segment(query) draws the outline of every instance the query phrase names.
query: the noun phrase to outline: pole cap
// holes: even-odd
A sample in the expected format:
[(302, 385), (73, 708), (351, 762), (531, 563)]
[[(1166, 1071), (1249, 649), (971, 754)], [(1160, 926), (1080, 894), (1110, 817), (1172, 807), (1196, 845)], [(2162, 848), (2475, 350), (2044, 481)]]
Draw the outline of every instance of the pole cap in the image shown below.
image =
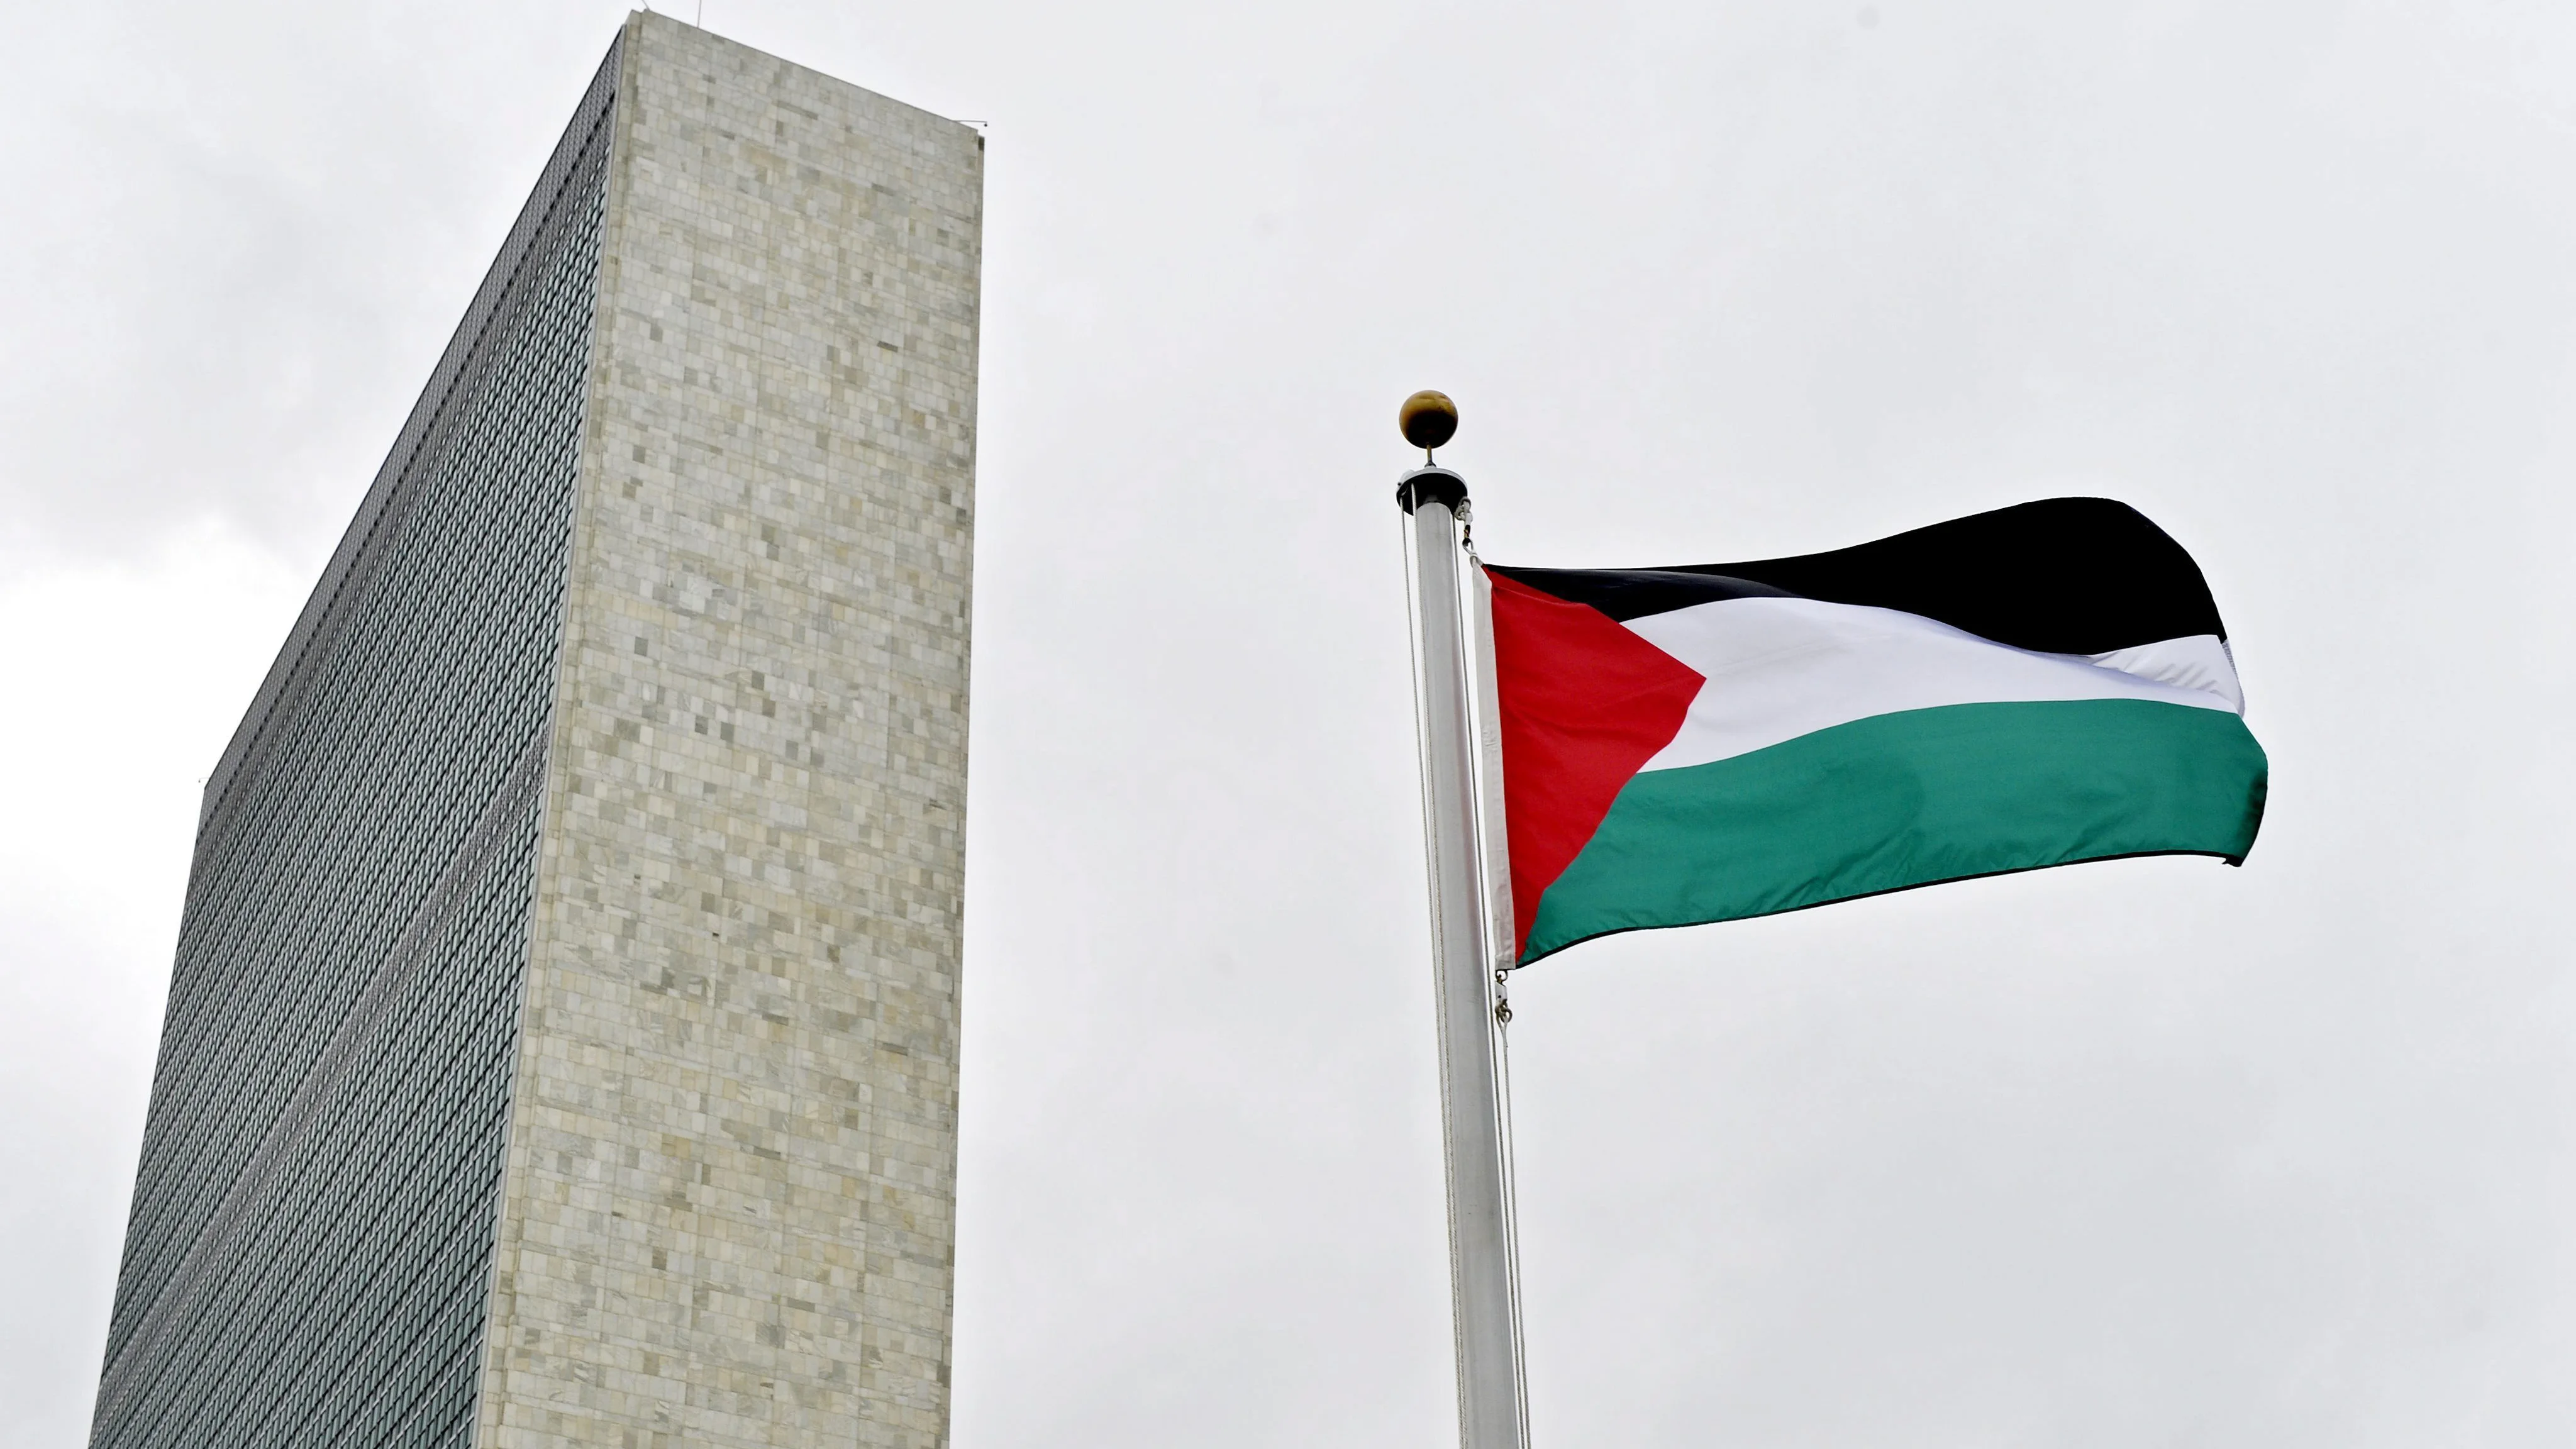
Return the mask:
[(1399, 409), (1399, 424), (1402, 435), (1412, 445), (1429, 451), (1444, 445), (1455, 435), (1459, 420), (1457, 407), (1447, 395), (1434, 390), (1421, 390), (1408, 397)]
[(1414, 513), (1418, 504), (1424, 502), (1437, 503), (1455, 513), (1468, 499), (1467, 487), (1462, 477), (1445, 467), (1433, 465), (1411, 471), (1399, 480), (1396, 496), (1399, 508), (1408, 515)]

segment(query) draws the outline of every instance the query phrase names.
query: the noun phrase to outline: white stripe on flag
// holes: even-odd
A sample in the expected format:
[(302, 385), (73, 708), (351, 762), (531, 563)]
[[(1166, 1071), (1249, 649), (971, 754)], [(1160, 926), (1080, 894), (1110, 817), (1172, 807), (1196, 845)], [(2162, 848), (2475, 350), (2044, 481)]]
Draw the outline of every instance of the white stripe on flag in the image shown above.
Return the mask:
[(1880, 714), (1969, 703), (2135, 698), (2241, 713), (2236, 677), (2223, 645), (2214, 635), (2166, 641), (2093, 657), (2040, 653), (2003, 646), (1926, 618), (1896, 610), (1792, 598), (1761, 597), (1714, 601), (1627, 621), (1624, 626), (1707, 678), (1675, 738), (1642, 768), (1649, 771), (1698, 765), (1760, 749), (1825, 728)]

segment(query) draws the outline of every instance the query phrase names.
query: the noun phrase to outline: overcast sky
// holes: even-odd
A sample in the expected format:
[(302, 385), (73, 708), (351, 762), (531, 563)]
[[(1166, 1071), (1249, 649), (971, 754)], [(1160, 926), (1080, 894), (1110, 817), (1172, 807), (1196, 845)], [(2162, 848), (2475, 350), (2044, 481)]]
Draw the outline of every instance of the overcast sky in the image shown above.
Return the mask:
[[(2096, 492), (2132, 501), (2195, 551), (2219, 595), (2274, 774), (2266, 833), (2242, 871), (2183, 858), (2082, 866), (1576, 948), (1519, 978), (1514, 1039), (1535, 1438), (1551, 1446), (2559, 1446), (2576, 1434), (2576, 1009), (2566, 917), (2576, 796), (2576, 7), (2541, 0), (1453, 4), (1328, 0), (1273, 6), (710, 1), (709, 28), (940, 113), (990, 122), (955, 1405), (958, 1447), (1451, 1443), (1452, 1392), (1434, 1055), (1396, 511), (1394, 406), (1418, 386), (1452, 393), (1485, 556), (1534, 565), (1641, 565), (1807, 552), (2035, 496)], [(617, 3), (90, 4), (19, 7), (0, 72), (0, 756), (0, 1440), (71, 1447), (86, 1433), (202, 775), (210, 768), (621, 18)]]

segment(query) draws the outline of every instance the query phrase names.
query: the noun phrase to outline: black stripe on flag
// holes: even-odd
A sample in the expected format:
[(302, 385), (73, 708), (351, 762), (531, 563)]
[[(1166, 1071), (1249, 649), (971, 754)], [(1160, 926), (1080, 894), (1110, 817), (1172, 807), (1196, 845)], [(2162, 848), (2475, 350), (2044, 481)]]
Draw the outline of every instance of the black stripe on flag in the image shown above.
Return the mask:
[(1490, 566), (1493, 572), (1624, 621), (1729, 597), (1787, 596), (1903, 610), (2009, 646), (2053, 653), (2095, 654), (2197, 634), (2226, 635), (2202, 573), (2186, 551), (2159, 527), (2126, 504), (2102, 498), (2060, 498), (2032, 502), (1932, 525), (1853, 547), (1790, 558), (1638, 570), (1569, 570)]

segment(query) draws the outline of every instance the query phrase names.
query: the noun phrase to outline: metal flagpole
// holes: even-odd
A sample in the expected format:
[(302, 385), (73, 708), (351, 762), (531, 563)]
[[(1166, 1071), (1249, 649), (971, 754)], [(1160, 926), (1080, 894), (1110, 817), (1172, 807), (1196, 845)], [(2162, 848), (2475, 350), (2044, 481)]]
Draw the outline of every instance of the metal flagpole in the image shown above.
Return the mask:
[[(1461, 598), (1458, 523), (1467, 501), (1466, 485), (1456, 473), (1430, 462), (1400, 480), (1396, 500), (1408, 516), (1418, 713), (1442, 1083), (1461, 1449), (1524, 1449), (1527, 1443), (1498, 1087), (1486, 896), (1481, 887), (1468, 629)], [(1406, 438), (1429, 453), (1456, 431), (1455, 406), (1435, 392), (1409, 398), (1399, 419)]]

